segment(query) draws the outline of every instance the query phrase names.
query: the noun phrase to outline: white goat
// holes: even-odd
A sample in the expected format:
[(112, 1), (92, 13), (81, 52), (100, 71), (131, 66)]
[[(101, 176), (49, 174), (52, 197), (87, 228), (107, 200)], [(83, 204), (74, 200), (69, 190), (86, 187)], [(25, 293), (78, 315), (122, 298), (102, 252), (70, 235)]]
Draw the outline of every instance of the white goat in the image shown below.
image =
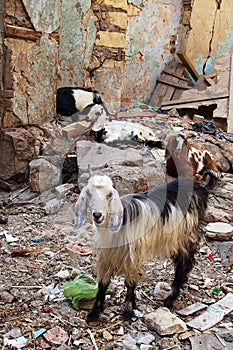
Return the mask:
[(90, 201), (93, 222), (97, 233), (97, 253), (98, 257), (97, 266), (98, 290), (95, 302), (87, 318), (87, 322), (96, 321), (103, 310), (105, 295), (112, 276), (117, 275), (124, 275), (127, 292), (123, 315), (124, 319), (129, 319), (133, 314), (133, 310), (136, 306), (135, 297), (135, 288), (143, 271), (142, 266), (144, 261), (150, 258), (172, 258), (175, 266), (175, 275), (172, 287), (172, 292), (164, 302), (164, 306), (171, 307), (179, 294), (180, 289), (187, 280), (188, 275), (195, 263), (194, 255), (198, 248), (199, 236), (197, 227), (207, 205), (207, 191), (197, 183), (189, 179), (178, 179), (164, 186), (150, 190), (146, 192), (126, 195), (120, 198), (117, 191), (113, 187), (112, 181), (108, 176), (92, 175), (87, 184), (82, 190), (75, 206), (75, 228), (79, 228), (86, 222), (88, 200)]

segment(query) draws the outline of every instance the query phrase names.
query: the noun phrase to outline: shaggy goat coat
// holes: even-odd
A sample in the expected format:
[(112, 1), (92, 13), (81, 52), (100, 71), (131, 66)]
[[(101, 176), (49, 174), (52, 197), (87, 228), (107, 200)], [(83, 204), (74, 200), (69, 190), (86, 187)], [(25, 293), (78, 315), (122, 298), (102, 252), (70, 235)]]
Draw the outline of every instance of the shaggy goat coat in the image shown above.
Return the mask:
[(186, 282), (188, 273), (194, 265), (194, 254), (197, 250), (199, 240), (198, 225), (205, 211), (207, 204), (207, 191), (197, 183), (189, 179), (178, 179), (164, 186), (141, 193), (127, 195), (119, 198), (117, 191), (112, 186), (111, 178), (95, 175), (89, 179), (88, 185), (81, 192), (75, 207), (75, 224), (77, 228), (82, 226), (86, 219), (86, 209), (88, 199), (92, 208), (93, 222), (96, 227), (97, 239), (97, 272), (99, 284), (99, 289), (94, 306), (88, 317), (89, 321), (97, 319), (102, 310), (106, 290), (112, 276), (117, 275), (124, 275), (127, 288), (126, 306), (124, 312), (125, 316), (131, 316), (133, 307), (135, 307), (135, 299), (134, 290), (143, 272), (143, 262), (152, 258), (172, 258), (175, 265), (175, 278), (173, 284), (173, 291), (167, 301), (167, 306), (171, 306), (177, 296), (182, 285)]

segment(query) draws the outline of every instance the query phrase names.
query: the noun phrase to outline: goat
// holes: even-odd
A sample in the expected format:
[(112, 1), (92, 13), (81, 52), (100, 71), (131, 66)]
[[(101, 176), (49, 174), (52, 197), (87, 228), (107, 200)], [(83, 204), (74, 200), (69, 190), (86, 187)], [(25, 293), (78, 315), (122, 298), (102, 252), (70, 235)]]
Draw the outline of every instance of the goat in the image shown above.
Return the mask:
[(200, 237), (197, 227), (207, 206), (208, 191), (203, 187), (191, 179), (177, 179), (161, 187), (138, 193), (130, 194), (120, 197), (117, 191), (113, 186), (112, 180), (106, 175), (94, 175), (89, 178), (88, 183), (82, 190), (75, 205), (75, 229), (79, 228), (86, 222), (88, 200), (90, 202), (93, 223), (96, 229), (97, 267), (98, 290), (94, 304), (87, 317), (87, 322), (97, 321), (103, 311), (105, 296), (111, 278), (115, 275), (124, 275), (127, 289), (125, 304), (122, 317), (126, 320), (131, 318), (136, 307), (135, 290), (137, 284), (143, 271), (143, 262), (151, 258), (172, 258), (175, 266), (175, 276), (172, 285), (172, 293), (164, 300), (164, 306), (172, 307), (174, 301), (178, 296), (181, 288), (188, 278), (188, 274), (193, 268), (195, 261), (194, 255), (197, 250)]
[(181, 176), (184, 177), (194, 177), (194, 180), (205, 180), (208, 175), (210, 179), (206, 185), (206, 188), (209, 189), (213, 187), (220, 177), (220, 172), (216, 164), (211, 155), (208, 151), (201, 148), (193, 144), (186, 139), (184, 135), (171, 133), (166, 137), (165, 142), (166, 146), (165, 149), (166, 171), (170, 176), (175, 177)]
[[(78, 87), (61, 87), (57, 89), (56, 102), (56, 111), (57, 115), (66, 116), (71, 116), (79, 112), (83, 111), (86, 107), (91, 106), (96, 104), (103, 105), (103, 101), (97, 91), (92, 90)], [(77, 120), (72, 120), (75, 121)]]

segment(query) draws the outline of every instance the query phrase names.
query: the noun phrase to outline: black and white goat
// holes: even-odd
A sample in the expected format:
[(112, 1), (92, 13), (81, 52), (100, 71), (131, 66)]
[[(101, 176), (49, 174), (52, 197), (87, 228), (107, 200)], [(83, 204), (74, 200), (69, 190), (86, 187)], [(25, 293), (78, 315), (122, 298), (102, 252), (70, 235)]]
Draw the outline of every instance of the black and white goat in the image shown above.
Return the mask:
[(56, 102), (56, 111), (57, 115), (66, 116), (71, 116), (79, 112), (81, 112), (87, 107), (93, 106), (94, 104), (103, 105), (103, 102), (99, 94), (95, 91), (88, 89), (77, 87), (61, 87), (57, 89)]
[(93, 223), (96, 229), (97, 265), (98, 291), (92, 310), (88, 313), (87, 322), (98, 320), (100, 314), (103, 310), (106, 291), (113, 275), (124, 275), (127, 291), (123, 315), (124, 319), (130, 319), (136, 306), (135, 295), (135, 289), (143, 270), (143, 262), (151, 258), (172, 258), (175, 266), (175, 274), (171, 293), (164, 301), (165, 307), (172, 307), (174, 300), (178, 297), (180, 289), (187, 280), (188, 274), (194, 266), (195, 260), (194, 255), (198, 248), (199, 238), (198, 225), (206, 209), (208, 192), (202, 187), (190, 179), (178, 179), (164, 186), (141, 193), (131, 194), (119, 197), (117, 190), (113, 188), (112, 180), (108, 176), (94, 175), (89, 178), (88, 184), (82, 190), (75, 206), (75, 228), (79, 228), (86, 222), (88, 200), (90, 202)]
[(61, 87), (57, 89), (56, 102), (56, 108), (57, 118), (61, 123), (65, 120), (71, 120), (68, 122), (77, 122), (84, 121), (90, 122), (90, 129), (96, 132), (96, 141), (101, 142), (103, 138), (105, 124), (108, 112), (106, 107), (97, 91), (92, 90), (78, 87)]

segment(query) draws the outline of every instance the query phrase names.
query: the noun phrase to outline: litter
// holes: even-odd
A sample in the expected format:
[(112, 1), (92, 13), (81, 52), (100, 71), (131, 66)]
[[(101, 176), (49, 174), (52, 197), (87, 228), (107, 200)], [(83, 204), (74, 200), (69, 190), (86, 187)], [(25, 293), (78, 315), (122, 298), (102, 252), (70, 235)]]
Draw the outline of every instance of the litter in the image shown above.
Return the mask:
[(82, 274), (75, 278), (73, 281), (69, 282), (65, 282), (64, 287), (64, 292), (63, 290), (64, 295), (67, 299), (72, 301), (72, 305), (75, 309), (79, 309), (79, 306), (80, 302), (86, 300), (95, 298), (97, 292), (98, 284), (91, 276)]

